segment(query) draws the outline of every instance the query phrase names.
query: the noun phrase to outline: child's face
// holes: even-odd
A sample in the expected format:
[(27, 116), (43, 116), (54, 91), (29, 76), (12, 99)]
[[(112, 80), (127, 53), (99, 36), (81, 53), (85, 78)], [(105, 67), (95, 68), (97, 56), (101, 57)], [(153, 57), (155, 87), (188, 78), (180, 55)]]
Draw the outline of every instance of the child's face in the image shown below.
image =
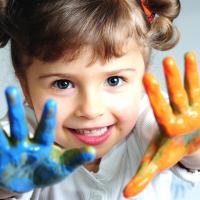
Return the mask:
[(143, 58), (139, 50), (135, 48), (130, 50), (123, 56), (119, 58), (114, 58), (105, 64), (99, 60), (91, 64), (90, 50), (83, 51), (77, 59), (70, 62), (61, 59), (53, 63), (45, 63), (35, 60), (31, 66), (26, 70), (27, 85), (23, 88), (28, 101), (33, 107), (35, 111), (37, 119), (40, 119), (44, 104), (47, 99), (51, 98), (55, 99), (58, 105), (56, 136), (56, 142), (63, 147), (67, 149), (81, 147), (87, 145), (91, 145), (95, 147), (98, 159), (104, 155), (116, 144), (125, 138), (130, 132), (136, 123), (140, 102), (141, 95), (143, 88), (142, 79), (145, 67), (144, 66)]

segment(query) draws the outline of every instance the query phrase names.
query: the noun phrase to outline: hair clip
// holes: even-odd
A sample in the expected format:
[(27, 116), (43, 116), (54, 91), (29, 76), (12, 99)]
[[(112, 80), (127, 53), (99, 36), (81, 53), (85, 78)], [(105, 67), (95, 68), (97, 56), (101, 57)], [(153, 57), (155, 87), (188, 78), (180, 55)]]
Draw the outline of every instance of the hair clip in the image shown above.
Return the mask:
[(151, 23), (153, 22), (155, 17), (155, 13), (150, 10), (147, 4), (145, 4), (145, 0), (141, 0), (141, 5), (145, 14), (147, 18), (147, 20), (150, 24)]

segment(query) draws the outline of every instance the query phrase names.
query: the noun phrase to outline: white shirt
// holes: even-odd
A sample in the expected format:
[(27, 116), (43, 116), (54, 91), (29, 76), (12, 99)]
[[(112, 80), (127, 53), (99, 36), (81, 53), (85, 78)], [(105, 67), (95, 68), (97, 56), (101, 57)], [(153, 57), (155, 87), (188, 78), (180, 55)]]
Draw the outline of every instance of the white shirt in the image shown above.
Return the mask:
[[(142, 104), (140, 111), (140, 114), (135, 127), (128, 137), (113, 147), (113, 149), (106, 155), (102, 158), (99, 169), (97, 173), (87, 171), (84, 167), (80, 167), (73, 173), (61, 182), (52, 186), (41, 189), (37, 189), (33, 191), (7, 199), (34, 200), (109, 200), (125, 200), (122, 192), (125, 186), (133, 175), (135, 174), (139, 165), (145, 150), (150, 140), (155, 134), (159, 134), (155, 119), (149, 105), (147, 97), (143, 97)], [(156, 176), (152, 182), (137, 196), (129, 199), (132, 200), (173, 200), (177, 194), (181, 195), (190, 190), (191, 187), (200, 182), (200, 173), (196, 172), (194, 173), (190, 173), (183, 169), (175, 166), (170, 170), (168, 170)], [(36, 125), (33, 113), (27, 108), (27, 117), (30, 127), (30, 131), (31, 133)], [(5, 131), (9, 132), (9, 124), (7, 118), (5, 118), (0, 122)], [(187, 181), (183, 181), (184, 178)]]

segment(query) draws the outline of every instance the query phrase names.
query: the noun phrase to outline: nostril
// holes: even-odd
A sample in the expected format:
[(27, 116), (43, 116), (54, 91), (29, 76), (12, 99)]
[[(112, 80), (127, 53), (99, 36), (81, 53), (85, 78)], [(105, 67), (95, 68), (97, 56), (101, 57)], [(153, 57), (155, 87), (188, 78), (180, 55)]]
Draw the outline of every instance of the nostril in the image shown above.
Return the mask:
[(91, 109), (80, 109), (76, 111), (75, 115), (78, 117), (89, 119), (94, 119), (103, 115), (103, 111), (102, 113), (98, 108), (93, 109), (89, 108)]

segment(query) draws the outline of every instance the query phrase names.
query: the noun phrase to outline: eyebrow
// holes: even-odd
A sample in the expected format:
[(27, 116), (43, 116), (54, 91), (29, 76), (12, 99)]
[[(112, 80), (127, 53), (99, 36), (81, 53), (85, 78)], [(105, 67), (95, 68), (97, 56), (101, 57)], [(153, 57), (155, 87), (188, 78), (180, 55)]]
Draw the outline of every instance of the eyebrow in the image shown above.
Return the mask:
[[(61, 77), (65, 78), (65, 77), (73, 75), (74, 74), (62, 73), (53, 73), (51, 74), (46, 74), (39, 76), (39, 80), (40, 79), (48, 78), (54, 76)], [(102, 73), (104, 73), (110, 75), (114, 74), (118, 74), (118, 73), (126, 71), (134, 72), (137, 70), (133, 68), (125, 68), (123, 69), (119, 69), (111, 71), (106, 71)]]
[(125, 69), (121, 69), (105, 72), (108, 74), (117, 74), (121, 72), (128, 71), (134, 72), (137, 70), (133, 68), (123, 68)]

